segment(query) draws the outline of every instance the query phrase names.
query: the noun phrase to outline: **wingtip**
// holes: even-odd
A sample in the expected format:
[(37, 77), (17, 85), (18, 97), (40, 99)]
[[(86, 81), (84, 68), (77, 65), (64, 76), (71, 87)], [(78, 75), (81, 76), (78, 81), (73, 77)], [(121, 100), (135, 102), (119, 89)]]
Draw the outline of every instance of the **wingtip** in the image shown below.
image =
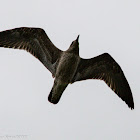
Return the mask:
[(134, 110), (134, 107), (128, 107), (132, 110)]
[(134, 110), (134, 105), (130, 107), (132, 111), (133, 110)]
[(130, 109), (133, 110), (134, 110), (134, 102), (130, 103), (132, 104), (127, 104)]

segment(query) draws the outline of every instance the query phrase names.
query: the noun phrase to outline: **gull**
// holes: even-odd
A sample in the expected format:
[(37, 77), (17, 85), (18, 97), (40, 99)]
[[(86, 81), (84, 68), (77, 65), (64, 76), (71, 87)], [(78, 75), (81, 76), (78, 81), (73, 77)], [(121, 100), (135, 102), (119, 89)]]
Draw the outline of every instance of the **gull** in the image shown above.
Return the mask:
[(79, 56), (79, 34), (77, 38), (77, 39), (72, 42), (69, 48), (65, 51), (63, 51), (57, 48), (51, 41), (43, 29), (39, 28), (23, 27), (19, 27), (21, 28), (16, 28), (0, 32), (0, 47), (19, 49), (21, 49), (25, 50), (29, 52), (39, 60), (40, 60), (45, 67), (52, 73), (52, 75), (55, 79), (54, 78), (54, 83), (51, 91), (48, 97), (48, 99), (51, 103), (56, 104), (58, 103), (62, 95), (62, 94), (68, 85), (76, 82), (79, 81), (90, 79), (99, 79), (104, 81), (122, 100), (132, 109), (134, 109), (134, 103), (132, 93), (130, 87), (126, 78), (121, 68), (117, 62), (112, 58), (110, 54), (106, 53), (104, 53), (98, 56), (94, 57), (90, 59), (84, 59)]

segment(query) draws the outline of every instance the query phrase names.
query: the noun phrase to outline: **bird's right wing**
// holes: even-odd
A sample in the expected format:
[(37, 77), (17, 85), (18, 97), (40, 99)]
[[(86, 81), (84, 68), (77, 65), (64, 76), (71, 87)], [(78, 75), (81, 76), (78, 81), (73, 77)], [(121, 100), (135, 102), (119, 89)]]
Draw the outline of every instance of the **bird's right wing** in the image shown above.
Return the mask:
[(53, 43), (52, 43), (43, 29), (39, 28), (35, 28), (21, 27), (22, 28), (17, 28), (0, 32), (0, 47), (11, 48), (17, 49), (21, 49), (25, 50), (29, 52), (41, 61), (50, 72), (54, 75), (55, 73), (55, 64), (60, 55), (62, 51), (55, 47)]
[(109, 54), (105, 53), (103, 54), (98, 56), (90, 59), (83, 59), (81, 58), (76, 74), (72, 82), (74, 82), (89, 79), (97, 79), (104, 80), (107, 85), (124, 101), (125, 101), (128, 106), (133, 109), (134, 107), (134, 105), (132, 93), (129, 85), (127, 81), (121, 68), (117, 63)]

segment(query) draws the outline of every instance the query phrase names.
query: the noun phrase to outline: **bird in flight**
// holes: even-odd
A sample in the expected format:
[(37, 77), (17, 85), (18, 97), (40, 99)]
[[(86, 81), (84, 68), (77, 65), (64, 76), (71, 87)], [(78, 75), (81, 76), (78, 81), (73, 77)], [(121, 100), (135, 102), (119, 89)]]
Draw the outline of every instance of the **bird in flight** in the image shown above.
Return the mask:
[(51, 103), (56, 104), (58, 103), (60, 99), (62, 94), (68, 85), (69, 83), (73, 83), (78, 81), (90, 79), (99, 79), (104, 81), (122, 100), (132, 109), (134, 109), (134, 103), (132, 93), (130, 87), (124, 74), (121, 68), (118, 64), (108, 53), (104, 53), (98, 56), (94, 57), (90, 59), (84, 59), (79, 56), (79, 43), (78, 41), (79, 37), (78, 35), (77, 39), (72, 42), (69, 48), (65, 51), (63, 51), (57, 48), (51, 41), (43, 29), (39, 28), (20, 27), (22, 28), (17, 28), (0, 32), (0, 47), (19, 49), (21, 49), (25, 50), (29, 52), (43, 63), (44, 66), (51, 72), (53, 77), (55, 77), (53, 86), (51, 91), (48, 97), (48, 99)]

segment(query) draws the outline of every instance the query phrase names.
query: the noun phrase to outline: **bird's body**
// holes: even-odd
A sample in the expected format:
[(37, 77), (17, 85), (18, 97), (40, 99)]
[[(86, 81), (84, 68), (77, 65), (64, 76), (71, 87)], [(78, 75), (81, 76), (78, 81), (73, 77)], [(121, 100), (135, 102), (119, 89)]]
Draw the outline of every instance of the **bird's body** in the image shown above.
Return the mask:
[[(50, 100), (48, 101), (55, 103), (55, 104), (58, 103), (59, 100), (63, 92), (69, 83), (71, 83), (73, 79), (77, 69), (80, 59), (79, 54), (71, 53), (77, 49), (79, 48), (76, 46), (72, 46), (73, 48), (69, 51), (70, 50), (65, 51), (62, 53), (58, 62), (58, 64), (56, 70), (54, 84), (48, 99)], [(76, 42), (78, 43), (78, 39)]]
[(78, 55), (70, 53), (66, 51), (67, 52), (63, 52), (62, 56), (60, 58), (56, 71), (55, 77), (56, 79), (58, 78), (62, 80), (63, 82), (68, 83), (72, 82), (72, 78), (73, 78), (78, 66), (80, 58)]
[(105, 53), (96, 57), (90, 59), (86, 59), (80, 58), (79, 53), (79, 41), (78, 43), (79, 35), (77, 38), (70, 46), (67, 51), (62, 51), (56, 47), (54, 45), (50, 40), (43, 29), (37, 28), (31, 28), (23, 27), (21, 28), (17, 28), (10, 30), (0, 32), (0, 47), (12, 48), (19, 49), (23, 49), (28, 51), (42, 62), (47, 69), (51, 72), (53, 77), (55, 77), (54, 84), (50, 93), (48, 99), (50, 102), (55, 104), (58, 103), (63, 92), (65, 90), (69, 83), (75, 83), (73, 82), (89, 79), (99, 79), (104, 80), (109, 87), (123, 100), (125, 101), (128, 106), (132, 109), (134, 108), (134, 105), (132, 93), (129, 85), (120, 66), (118, 64), (108, 53)]

